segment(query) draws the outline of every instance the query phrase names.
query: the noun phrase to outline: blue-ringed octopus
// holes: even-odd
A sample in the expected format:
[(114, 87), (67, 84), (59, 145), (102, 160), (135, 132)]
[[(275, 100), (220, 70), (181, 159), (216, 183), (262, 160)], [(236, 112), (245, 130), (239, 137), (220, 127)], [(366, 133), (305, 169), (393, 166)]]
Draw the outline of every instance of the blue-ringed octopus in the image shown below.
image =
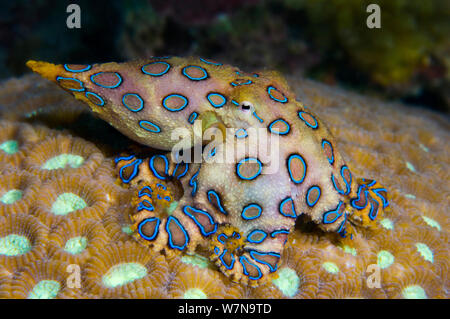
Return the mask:
[[(151, 148), (168, 151), (145, 159), (138, 158), (134, 155), (121, 155), (114, 160), (122, 183), (136, 189), (136, 194), (131, 202), (136, 212), (132, 215), (135, 238), (152, 249), (170, 254), (177, 252), (192, 253), (199, 246), (209, 248), (210, 258), (230, 280), (255, 287), (275, 275), (282, 256), (283, 248), (298, 216), (304, 214), (322, 230), (339, 234), (342, 238), (351, 239), (358, 227), (376, 227), (376, 222), (388, 205), (387, 190), (376, 181), (354, 177), (337, 149), (336, 144), (328, 128), (311, 110), (298, 101), (282, 76), (275, 72), (246, 73), (237, 68), (204, 58), (153, 57), (147, 60), (87, 65), (73, 64), (56, 65), (45, 62), (30, 61), (26, 64), (34, 71), (54, 82), (88, 105), (93, 112), (131, 139)], [(200, 160), (193, 155), (199, 146), (202, 152)]]

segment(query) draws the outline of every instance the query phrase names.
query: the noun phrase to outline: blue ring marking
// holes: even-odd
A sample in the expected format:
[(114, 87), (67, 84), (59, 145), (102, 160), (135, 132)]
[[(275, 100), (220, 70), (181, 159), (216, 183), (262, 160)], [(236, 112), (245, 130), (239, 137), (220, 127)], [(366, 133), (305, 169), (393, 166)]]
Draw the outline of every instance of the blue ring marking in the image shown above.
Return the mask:
[[(237, 86), (248, 85), (253, 83), (252, 80), (248, 79), (250, 80), (245, 81), (247, 82), (239, 83), (235, 83), (234, 81), (230, 83), (231, 85), (235, 87)], [(236, 79), (235, 81), (237, 81)]]
[(114, 89), (112, 88), (117, 88), (122, 82), (122, 78), (120, 74), (116, 72), (109, 72), (115, 74), (118, 78), (118, 83), (114, 85), (110, 86), (106, 86), (95, 82), (95, 77), (106, 72), (100, 72), (95, 74), (94, 74), (90, 76), (90, 80), (95, 84), (98, 86), (105, 88)]
[[(182, 69), (182, 74), (187, 77), (187, 78), (191, 80), (198, 81), (206, 79), (208, 77), (208, 73), (207, 72), (204, 68), (197, 66), (189, 65), (191, 66), (187, 66)], [(192, 77), (186, 73), (186, 69), (189, 68), (196, 68), (201, 70), (204, 74), (203, 76), (199, 77)]]
[(165, 196), (164, 199), (165, 200), (169, 202), (171, 201), (171, 197), (169, 196)]
[[(289, 133), (290, 131), (290, 127), (289, 123), (288, 123), (284, 120), (280, 118), (280, 119), (275, 120), (271, 123), (270, 124), (268, 128), (271, 133), (281, 135), (285, 135)], [(286, 124), (286, 130), (281, 132), (272, 130), (272, 126), (279, 122), (284, 122), (282, 123)]]
[[(339, 202), (336, 208), (336, 209), (328, 211), (323, 214), (323, 224), (330, 224), (335, 222), (342, 214), (340, 214), (338, 213), (343, 203), (344, 202), (340, 201)], [(336, 216), (335, 218), (331, 220), (327, 220), (327, 215), (334, 213), (336, 214)]]
[[(177, 249), (181, 251), (182, 250), (186, 247), (189, 241), (189, 237), (186, 231), (180, 222), (175, 217), (171, 216), (170, 215), (167, 219), (165, 230), (169, 236), (168, 241), (170, 248)], [(169, 226), (171, 222), (175, 222), (179, 227), (182, 231), (185, 236), (185, 241), (184, 245), (180, 246), (174, 245), (172, 239), (172, 235), (170, 231)]]
[(235, 232), (234, 230), (232, 236), (232, 237), (238, 239), (242, 238), (241, 237), (240, 234)]
[(201, 61), (207, 64), (214, 65), (218, 66), (223, 65), (222, 63), (214, 62), (209, 61), (203, 58), (199, 58)]
[(379, 192), (383, 191), (387, 193), (387, 189), (383, 188), (379, 188), (377, 189), (372, 189), (373, 192), (382, 200), (383, 204), (383, 208), (387, 207), (389, 205), (389, 201), (382, 195)]
[[(138, 112), (142, 110), (144, 106), (144, 101), (138, 94), (132, 93), (125, 93), (122, 98), (122, 102), (123, 104), (129, 111), (134, 112)], [(125, 101), (125, 97), (129, 95), (131, 95), (137, 97), (140, 101), (140, 105), (138, 109), (132, 109), (127, 105), (126, 105)]]
[(345, 165), (344, 164), (341, 168), (340, 174), (346, 186), (346, 190), (345, 191), (338, 189), (336, 184), (334, 174), (332, 173), (331, 177), (333, 185), (337, 192), (342, 195), (347, 195), (349, 194), (351, 190), (351, 186), (352, 176), (351, 172), (349, 171), (350, 179), (349, 183), (346, 179), (345, 180), (344, 173), (345, 170), (349, 170), (348, 167)]
[(144, 196), (147, 196), (151, 198), (152, 196), (153, 191), (150, 186), (146, 186), (142, 187), (139, 191), (138, 196), (140, 198)]
[(233, 254), (231, 252), (230, 254), (232, 258), (231, 264), (229, 265), (227, 265), (223, 259), (223, 258), (227, 251), (227, 249), (224, 249), (224, 250), (220, 257), (219, 258), (222, 263), (227, 269), (231, 270), (233, 267), (235, 262), (235, 258)]
[(285, 234), (289, 235), (290, 232), (287, 230), (282, 229), (274, 231), (271, 233), (271, 237), (274, 238), (279, 234)]
[[(137, 159), (132, 162), (120, 168), (119, 173), (119, 177), (121, 178), (122, 182), (127, 184), (128, 183), (133, 179), (135, 178), (137, 174), (139, 169), (138, 168), (142, 161), (141, 159)], [(134, 167), (133, 171), (131, 175), (128, 179), (125, 179), (123, 176), (123, 170), (127, 167), (132, 166), (130, 165), (134, 165)]]
[[(256, 158), (248, 157), (249, 158), (245, 158), (239, 161), (236, 167), (236, 172), (239, 177), (240, 178), (244, 180), (253, 180), (258, 177), (261, 173), (262, 169), (262, 164), (260, 160)], [(259, 168), (257, 173), (253, 176), (249, 177), (248, 178), (241, 175), (240, 172), (240, 166), (244, 163), (250, 161), (250, 160), (254, 161), (255, 159), (258, 164), (259, 164)]]
[[(154, 133), (158, 133), (161, 132), (161, 128), (155, 124), (149, 121), (145, 120), (141, 120), (140, 122), (139, 120), (139, 126), (143, 129), (150, 132)], [(143, 126), (143, 124), (147, 124), (155, 128), (154, 129), (154, 130), (148, 128)]]
[(138, 204), (137, 211), (139, 212), (143, 210), (152, 211), (154, 211), (154, 207), (152, 203), (147, 200), (143, 200)]
[(157, 197), (158, 200), (162, 200), (162, 198), (160, 194), (158, 194)]
[[(276, 101), (282, 103), (286, 103), (288, 100), (286, 96), (281, 92), (279, 90), (272, 86), (268, 86), (267, 89), (267, 91), (270, 97), (271, 98)], [(278, 92), (283, 95), (284, 99), (279, 99), (274, 97), (271, 92), (274, 90)]]
[(379, 204), (376, 200), (371, 197), (368, 198), (368, 199), (370, 203), (370, 210), (368, 215), (371, 220), (373, 221), (377, 218), (378, 214), (379, 206), (377, 210), (375, 210), (374, 205), (372, 201), (377, 202), (375, 203)]
[[(313, 207), (317, 203), (321, 196), (321, 190), (319, 186), (313, 185), (315, 186), (310, 187), (307, 192), (306, 197), (306, 202), (309, 207)], [(311, 191), (315, 189), (317, 189), (319, 193), (319, 194), (316, 200), (312, 203), (310, 201), (309, 196)]]
[[(202, 235), (207, 236), (214, 234), (217, 230), (218, 225), (217, 224), (209, 213), (203, 210), (198, 209), (194, 207), (188, 205), (183, 207), (183, 212), (188, 216), (196, 223), (200, 230), (202, 234)], [(205, 229), (203, 225), (199, 222), (195, 216), (188, 211), (188, 208), (193, 210), (196, 213), (198, 213), (206, 216), (209, 220), (212, 225), (214, 225), (214, 229), (208, 232)]]
[(273, 256), (279, 258), (281, 258), (280, 254), (272, 252), (261, 252), (254, 250), (250, 250), (249, 253), (251, 257), (259, 263), (264, 264), (268, 266), (270, 270), (270, 272), (274, 272), (276, 271), (278, 267), (278, 262), (274, 267), (270, 264), (262, 260), (258, 259), (255, 255), (265, 256), (266, 255)]
[[(279, 209), (280, 214), (281, 214), (286, 217), (295, 218), (297, 217), (294, 205), (294, 203), (291, 197), (287, 197), (287, 198), (280, 202)], [(292, 207), (292, 214), (288, 214), (284, 212), (284, 207), (289, 201)]]
[[(249, 279), (253, 280), (257, 280), (261, 278), (262, 277), (262, 273), (259, 267), (252, 263), (248, 261), (247, 257), (243, 256), (242, 255), (239, 259), (240, 262), (243, 267), (244, 273)], [(249, 276), (249, 273), (246, 268), (245, 265), (242, 260), (244, 260), (248, 263), (253, 266), (258, 270), (259, 276), (257, 277), (253, 277)]]
[[(347, 189), (345, 194), (343, 195), (348, 195), (350, 193), (351, 189), (352, 175), (349, 169), (346, 165), (343, 165), (341, 168), (341, 174), (342, 178), (344, 181), (346, 185)], [(347, 181), (344, 176), (344, 171), (347, 170), (349, 171), (350, 181)]]
[(236, 105), (236, 106), (240, 106), (240, 104), (236, 101), (232, 99), (231, 102), (232, 103)]
[[(159, 230), (160, 223), (160, 219), (156, 217), (153, 217), (145, 219), (139, 223), (138, 230), (139, 235), (146, 240), (151, 241), (155, 239), (158, 234)], [(151, 237), (147, 236), (142, 233), (142, 228), (146, 223), (155, 221), (156, 219), (156, 224), (155, 228), (154, 233)]]
[[(155, 61), (157, 62), (152, 62), (144, 65), (144, 66), (141, 67), (141, 71), (145, 74), (153, 76), (161, 76), (167, 73), (169, 70), (171, 66), (169, 63), (160, 61)], [(163, 71), (159, 73), (153, 73), (145, 71), (144, 68), (149, 65), (151, 65), (152, 64), (164, 64), (166, 65), (166, 69)]]
[(166, 186), (162, 185), (164, 184), (157, 183), (156, 185), (157, 187), (162, 189), (165, 190), (167, 189)]
[[(169, 94), (163, 99), (162, 103), (163, 107), (169, 111), (174, 112), (180, 111), (184, 109), (188, 104), (188, 99), (182, 95), (178, 94)], [(174, 109), (171, 108), (166, 105), (166, 100), (172, 97), (178, 97), (184, 100), (185, 102), (183, 105), (178, 108)]]
[(89, 70), (93, 67), (91, 65), (87, 65), (84, 69), (76, 70), (70, 69), (68, 66), (68, 64), (64, 64), (63, 66), (66, 71), (74, 73), (84, 72)]
[[(307, 165), (303, 157), (298, 154), (293, 154), (289, 156), (287, 166), (289, 174), (291, 179), (295, 184), (299, 184), (303, 182), (306, 176), (307, 170)], [(304, 166), (304, 170), (302, 178), (299, 180), (294, 179), (294, 178), (291, 171), (291, 161), (293, 158), (297, 158), (300, 159)]]
[[(226, 104), (226, 100), (227, 101), (225, 96), (219, 93), (209, 93), (207, 96), (207, 98), (209, 102), (213, 107), (218, 108), (219, 108)], [(222, 102), (218, 104), (214, 104), (212, 100), (211, 101), (211, 96), (217, 96), (221, 98), (222, 98)]]
[[(248, 220), (252, 220), (260, 217), (262, 213), (262, 207), (260, 205), (256, 204), (252, 203), (254, 204), (250, 204), (244, 207), (242, 212), (241, 215), (243, 219)], [(258, 215), (253, 217), (247, 217), (245, 213), (249, 208), (253, 208), (251, 207), (256, 207), (259, 211)]]
[(344, 219), (340, 226), (339, 227), (337, 231), (337, 233), (342, 234), (340, 235), (344, 237), (343, 234), (340, 233), (344, 230), (345, 232), (344, 226), (347, 220), (347, 212), (344, 212)]
[[(163, 158), (163, 159), (165, 163), (165, 170), (164, 172), (167, 177), (168, 173), (168, 167), (169, 165), (167, 157), (164, 155), (159, 154), (151, 157), (149, 161), (149, 167), (154, 175), (156, 177), (159, 179), (164, 180), (167, 178), (164, 176), (159, 175), (155, 168), (154, 167), (154, 160), (158, 157)], [(161, 185), (160, 183), (159, 185)]]
[(263, 123), (264, 122), (263, 119), (260, 118), (256, 113), (257, 112), (253, 112), (253, 115), (257, 118), (259, 122)]
[(90, 100), (89, 101), (98, 106), (104, 106), (105, 104), (105, 102), (103, 98), (99, 95), (93, 92), (90, 92), (86, 91), (85, 94), (86, 97), (88, 98), (89, 95), (93, 95), (94, 96), (100, 100), (103, 101), (99, 104), (95, 103)]
[(357, 198), (352, 199), (350, 202), (351, 206), (357, 209), (357, 210), (361, 210), (365, 208), (367, 205), (367, 190), (364, 191), (365, 195), (365, 202), (364, 206), (360, 206), (357, 204), (355, 203), (358, 202), (361, 198), (361, 190), (365, 188), (367, 186), (365, 185), (360, 185), (357, 192)]
[(216, 246), (215, 248), (214, 246), (214, 252), (217, 256), (220, 252), (220, 249)]
[(191, 124), (193, 124), (196, 119), (197, 119), (198, 115), (198, 113), (194, 111), (194, 112), (191, 113), (188, 119), (188, 122)]
[[(266, 239), (267, 235), (267, 233), (261, 230), (256, 229), (251, 232), (250, 233), (247, 237), (247, 241), (251, 243), (257, 243), (257, 244), (262, 242)], [(261, 239), (257, 240), (252, 240), (254, 239), (250, 238), (260, 233), (264, 234), (263, 235), (263, 237)]]
[(133, 155), (131, 155), (127, 157), (118, 157), (114, 159), (116, 165), (119, 161), (121, 161), (123, 160), (127, 161), (132, 159), (136, 157)]
[[(174, 170), (172, 174), (172, 176), (178, 178), (176, 179), (181, 179), (183, 177), (187, 174), (189, 168), (189, 164), (187, 163), (177, 163), (177, 165), (176, 165)], [(176, 173), (178, 168), (180, 164), (184, 164), (185, 166), (185, 168), (183, 172), (178, 176), (176, 176)]]
[(331, 177), (331, 179), (334, 187), (337, 192), (342, 195), (344, 195), (344, 191), (338, 188), (336, 184), (334, 175), (332, 172)]
[(193, 188), (191, 192), (191, 196), (195, 196), (197, 189), (197, 182), (196, 178), (198, 175), (200, 171), (200, 166), (197, 171), (191, 178), (189, 181), (189, 185)]
[[(377, 181), (373, 180), (368, 184), (365, 184), (368, 186), (366, 187), (371, 187), (375, 185), (377, 183), (375, 182)], [(365, 178), (361, 179), (366, 183), (366, 180)]]
[(328, 144), (331, 149), (332, 157), (331, 159), (327, 157), (328, 160), (331, 165), (333, 165), (334, 161), (334, 150), (331, 143), (328, 141), (324, 139), (322, 141), (322, 147), (324, 150), (324, 144)]
[[(222, 233), (218, 235), (217, 238), (217, 239), (220, 243), (225, 244), (225, 242), (228, 238), (228, 236), (226, 234)], [(220, 238), (223, 236), (225, 236), (225, 239)]]
[(253, 73), (253, 76), (257, 78), (259, 77), (259, 74), (255, 73)]
[(213, 190), (208, 190), (207, 193), (208, 200), (212, 205), (212, 202), (211, 195), (215, 197), (217, 202), (218, 207), (220, 212), (224, 214), (224, 215), (228, 215), (228, 214), (223, 207), (221, 201), (220, 197), (217, 192)]
[[(299, 118), (304, 121), (305, 124), (310, 127), (314, 129), (317, 129), (318, 125), (318, 121), (315, 118), (315, 117), (308, 113), (303, 111), (299, 111), (298, 114)], [(308, 114), (315, 122), (315, 124), (313, 125), (309, 124), (303, 117), (302, 113)]]
[(172, 57), (170, 56), (153, 56), (150, 58), (155, 59), (169, 59)]
[(72, 88), (66, 90), (68, 90), (76, 92), (83, 92), (85, 90), (84, 85), (80, 80), (74, 78), (66, 77), (57, 76), (56, 79), (57, 82), (59, 83), (60, 80), (71, 80), (75, 81), (79, 83), (81, 87), (81, 89), (74, 89)]
[(215, 156), (216, 152), (216, 147), (212, 148), (214, 149), (211, 149), (208, 155), (208, 159)]
[(238, 129), (235, 133), (235, 137), (240, 139), (242, 138), (246, 138), (248, 135), (247, 131), (243, 128)]

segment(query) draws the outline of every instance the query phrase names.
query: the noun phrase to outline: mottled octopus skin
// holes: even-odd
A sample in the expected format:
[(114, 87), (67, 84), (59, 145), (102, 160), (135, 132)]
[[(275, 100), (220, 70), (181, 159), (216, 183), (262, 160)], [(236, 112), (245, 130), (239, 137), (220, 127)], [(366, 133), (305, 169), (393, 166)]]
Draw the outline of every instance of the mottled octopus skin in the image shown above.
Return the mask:
[[(36, 72), (71, 92), (75, 97), (87, 103), (93, 112), (130, 138), (145, 145), (163, 150), (171, 150), (179, 140), (170, 138), (174, 129), (185, 128), (194, 136), (200, 135), (211, 127), (218, 127), (223, 133), (229, 127), (224, 143), (216, 146), (214, 153), (209, 150), (209, 160), (198, 163), (178, 162), (172, 154), (156, 155), (148, 159), (139, 159), (132, 155), (117, 157), (116, 162), (121, 181), (136, 188), (134, 224), (136, 238), (154, 249), (169, 252), (194, 251), (198, 245), (206, 245), (211, 251), (211, 258), (231, 280), (254, 286), (258, 285), (276, 272), (287, 237), (300, 214), (305, 214), (324, 231), (338, 233), (343, 237), (351, 238), (357, 227), (376, 227), (376, 219), (388, 205), (386, 189), (374, 180), (355, 179), (339, 153), (330, 131), (310, 110), (297, 100), (283, 78), (275, 72), (245, 73), (237, 68), (200, 58), (154, 57), (145, 61), (83, 65), (56, 65), (44, 62), (29, 61), (27, 65)], [(275, 136), (279, 142), (279, 151), (267, 154), (260, 150)], [(238, 150), (228, 162), (217, 161), (225, 151), (233, 148)], [(268, 136), (254, 142), (257, 132), (260, 127)], [(185, 149), (194, 146), (195, 141), (189, 138), (184, 145)], [(268, 163), (278, 163), (278, 169), (273, 171)]]

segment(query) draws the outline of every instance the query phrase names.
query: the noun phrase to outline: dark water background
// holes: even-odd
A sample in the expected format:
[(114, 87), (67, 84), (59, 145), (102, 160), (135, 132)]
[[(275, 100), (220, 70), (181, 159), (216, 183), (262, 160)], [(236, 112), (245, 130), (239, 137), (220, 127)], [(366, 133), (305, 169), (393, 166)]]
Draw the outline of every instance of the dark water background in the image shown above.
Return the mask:
[[(447, 113), (450, 109), (449, 67), (450, 63), (450, 12), (449, 1), (435, 0), (388, 0), (382, 1), (344, 0), (165, 0), (105, 1), (18, 0), (0, 2), (0, 80), (30, 72), (24, 65), (28, 59), (43, 60), (59, 63), (88, 63), (118, 61), (162, 55), (196, 55), (211, 58), (249, 70), (267, 68), (315, 79), (333, 85), (348, 87), (363, 93), (423, 106)], [(366, 6), (371, 3), (378, 3), (381, 9), (381, 29), (369, 29), (366, 24), (367, 17)], [(72, 2), (81, 7), (81, 29), (68, 29), (66, 8)]]

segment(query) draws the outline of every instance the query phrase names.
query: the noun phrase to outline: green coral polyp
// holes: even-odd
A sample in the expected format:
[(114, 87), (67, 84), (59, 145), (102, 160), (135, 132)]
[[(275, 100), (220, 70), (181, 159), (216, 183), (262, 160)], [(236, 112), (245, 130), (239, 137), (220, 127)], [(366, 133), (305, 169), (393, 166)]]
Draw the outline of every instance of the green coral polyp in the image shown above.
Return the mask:
[(322, 266), (326, 271), (330, 273), (335, 274), (339, 273), (339, 268), (335, 263), (331, 262), (324, 262), (322, 265)]
[(417, 250), (421, 255), (424, 259), (432, 263), (433, 263), (433, 253), (432, 251), (426, 244), (422, 243), (416, 243), (416, 246)]
[(422, 218), (429, 226), (437, 228), (440, 232), (441, 231), (441, 227), (439, 223), (433, 219), (430, 218), (426, 216), (422, 216)]
[(66, 243), (64, 249), (65, 251), (74, 255), (82, 253), (86, 248), (88, 243), (87, 237), (79, 236), (78, 237), (74, 237), (69, 239)]
[(381, 226), (385, 228), (385, 229), (392, 230), (394, 229), (394, 225), (392, 221), (390, 219), (386, 218), (385, 218), (380, 221)]
[(4, 194), (0, 197), (0, 202), (4, 204), (12, 204), (17, 201), (21, 199), (23, 195), (23, 193), (21, 190), (13, 189), (14, 190), (10, 190)]
[(147, 269), (144, 265), (137, 263), (123, 263), (114, 266), (109, 269), (106, 274), (103, 274), (102, 281), (105, 286), (109, 288), (113, 288), (124, 285), (138, 279), (142, 278), (147, 275)]
[(196, 288), (190, 288), (192, 289), (188, 289), (184, 294), (184, 299), (207, 299), (207, 295), (200, 289)]
[(406, 166), (410, 171), (415, 172), (416, 172), (416, 170), (414, 166), (409, 162), (406, 162)]
[(351, 247), (347, 245), (344, 245), (342, 248), (343, 251), (352, 255), (355, 256), (357, 255), (357, 251), (356, 248)]
[(272, 282), (285, 296), (290, 297), (295, 296), (297, 292), (300, 285), (300, 279), (296, 272), (292, 269), (288, 267), (283, 267), (285, 268), (280, 269), (278, 274), (278, 278), (273, 280)]
[(42, 280), (36, 284), (31, 292), (28, 297), (30, 299), (54, 299), (58, 294), (60, 290), (61, 286), (59, 282), (52, 280)]
[(10, 235), (0, 238), (0, 255), (11, 256), (17, 256), (25, 254), (31, 250), (32, 246), (30, 242), (26, 237), (14, 234), (10, 234)]
[(125, 226), (124, 226), (121, 228), (122, 232), (123, 232), (128, 235), (132, 235), (133, 233), (133, 231), (129, 225)]
[(49, 170), (60, 169), (64, 168), (69, 165), (72, 168), (77, 168), (81, 166), (84, 162), (84, 158), (78, 155), (70, 154), (61, 154), (59, 155), (51, 158), (44, 163), (41, 167), (43, 169)]
[(182, 257), (181, 260), (184, 263), (189, 264), (200, 267), (201, 268), (205, 268), (209, 266), (210, 264), (209, 259), (205, 257), (198, 255), (186, 255)]
[(427, 299), (427, 296), (425, 290), (421, 287), (417, 285), (414, 285), (406, 287), (402, 290), (402, 294), (405, 299)]
[(0, 150), (4, 151), (6, 153), (11, 155), (16, 153), (18, 150), (18, 142), (14, 140), (9, 140), (0, 144)]
[(77, 195), (72, 193), (64, 193), (59, 195), (56, 200), (53, 204), (51, 208), (51, 212), (56, 215), (66, 215), (77, 210), (83, 209), (87, 207), (87, 203), (83, 199)]
[(385, 250), (382, 250), (378, 253), (377, 258), (377, 262), (378, 266), (382, 269), (388, 268), (390, 266), (394, 263), (394, 256), (389, 252)]

